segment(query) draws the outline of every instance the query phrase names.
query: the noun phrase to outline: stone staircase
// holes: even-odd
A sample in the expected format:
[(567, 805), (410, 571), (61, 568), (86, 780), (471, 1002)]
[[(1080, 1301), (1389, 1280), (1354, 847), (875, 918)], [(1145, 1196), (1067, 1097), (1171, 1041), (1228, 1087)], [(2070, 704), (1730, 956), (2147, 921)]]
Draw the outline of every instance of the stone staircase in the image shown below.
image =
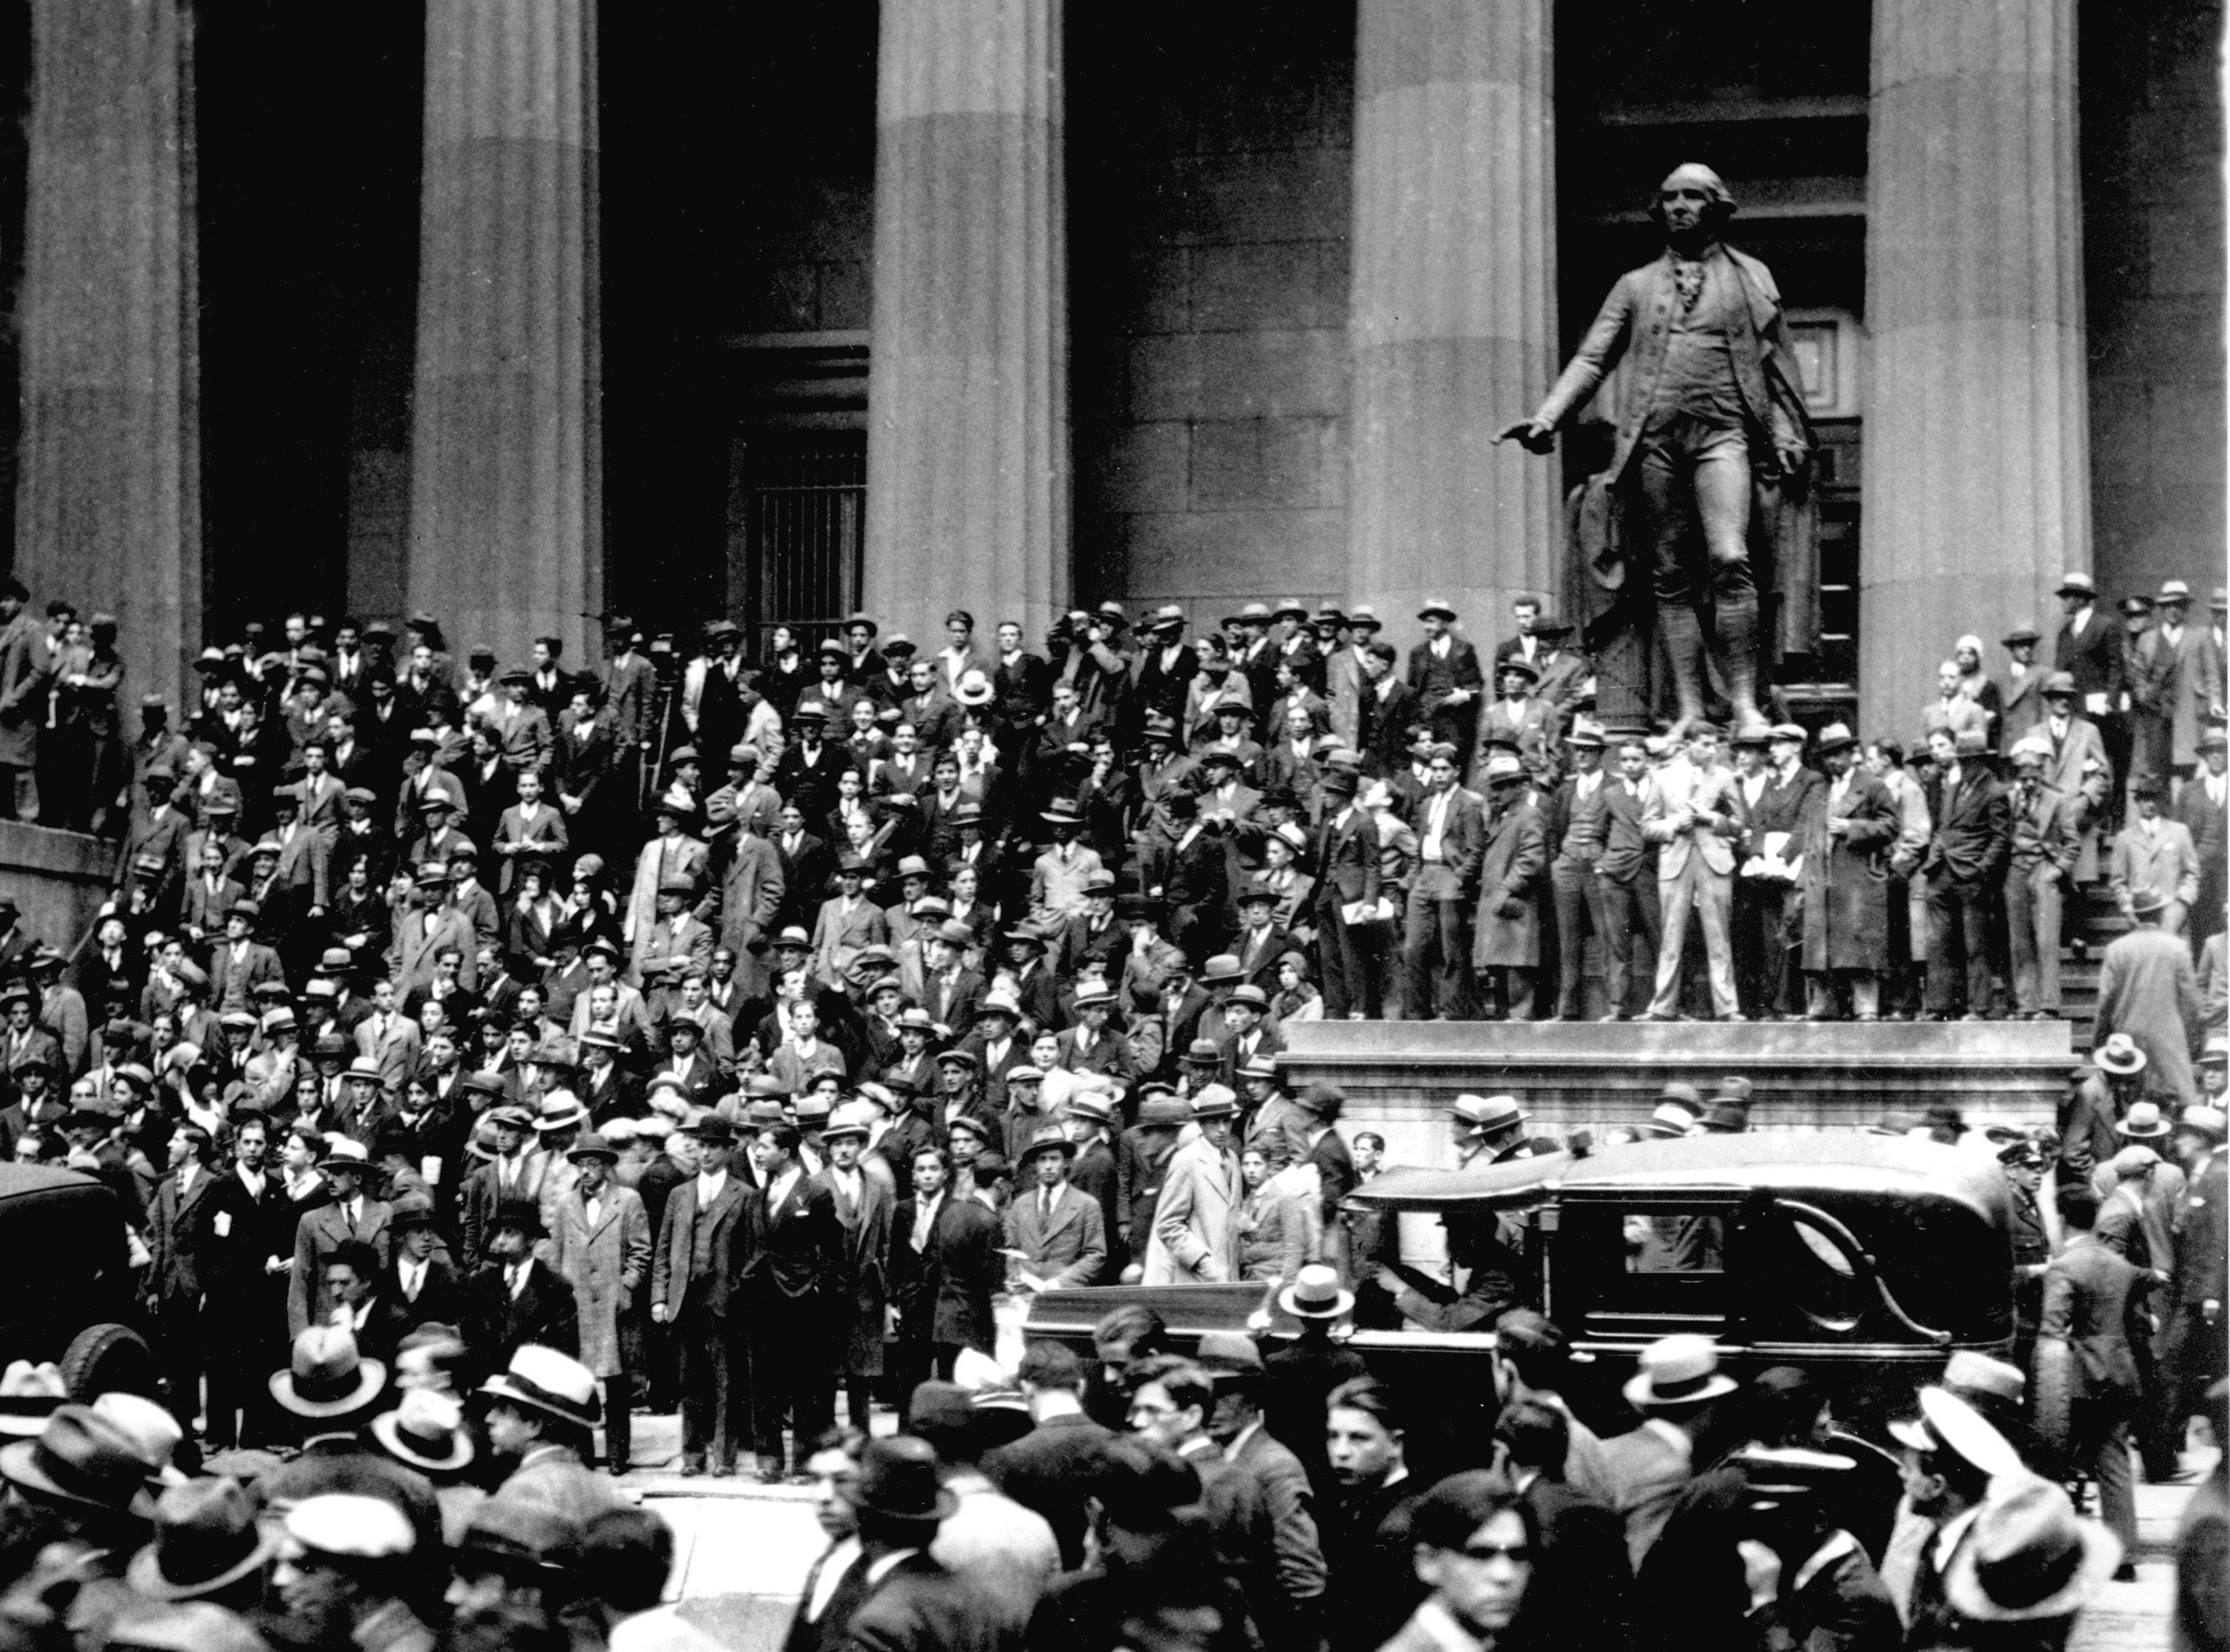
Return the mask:
[(2078, 1054), (2087, 1053), (2094, 1043), (2092, 1024), (2098, 1000), (2101, 955), (2111, 941), (2131, 927), (2101, 884), (2092, 884), (2079, 892), (2063, 916), (2063, 929), (2067, 940), (2062, 950), (2062, 1010), (2069, 1020), (2072, 1047)]

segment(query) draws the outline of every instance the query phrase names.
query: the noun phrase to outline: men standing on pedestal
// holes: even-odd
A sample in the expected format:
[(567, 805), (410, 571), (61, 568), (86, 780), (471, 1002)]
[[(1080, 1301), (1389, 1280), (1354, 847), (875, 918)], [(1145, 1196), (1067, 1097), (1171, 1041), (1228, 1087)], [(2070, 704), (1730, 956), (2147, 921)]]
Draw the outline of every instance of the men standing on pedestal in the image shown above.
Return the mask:
[(1836, 1019), (1839, 989), (1847, 987), (1853, 1019), (1873, 1022), (1879, 1014), (1879, 976), (1888, 964), (1889, 895), (1886, 857), (1900, 830), (1899, 810), (1885, 787), (1858, 763), (1858, 742), (1847, 727), (1837, 722), (1822, 730), (1816, 752), (1830, 779), (1823, 791), (1811, 799), (1802, 826), (1801, 965), (1805, 973), (1808, 1017), (1814, 1020)]
[(1735, 202), (1713, 170), (1691, 163), (1666, 177), (1650, 210), (1667, 233), (1666, 254), (1621, 278), (1556, 386), (1534, 414), (1499, 433), (1539, 454), (1551, 451), (1555, 427), (1582, 405), (1631, 350), (1634, 362), (1609, 466), (1587, 485), (1603, 508), (1577, 512), (1586, 572), (1605, 608), (1635, 597), (1634, 582), (1647, 577), (1653, 587), (1655, 625), (1672, 663), (1680, 734), (1705, 714), (1706, 640), (1740, 728), (1763, 726), (1755, 689), (1761, 650), (1752, 541), (1770, 546), (1780, 585), (1794, 592), (1810, 584), (1810, 513), (1789, 508), (1802, 494), (1813, 447), (1799, 372), (1788, 354), (1779, 294), (1767, 267), (1718, 239)]
[(1424, 602), (1417, 616), (1426, 631), (1426, 640), (1412, 646), (1407, 665), (1407, 685), (1416, 697), (1418, 716), (1430, 719), (1436, 740), (1453, 743), (1467, 762), (1474, 750), (1485, 683), (1474, 645), (1450, 630), (1459, 618), (1455, 610), (1445, 602), (1434, 598)]
[(1728, 839), (1738, 830), (1739, 802), (1731, 773), (1718, 766), (1720, 731), (1706, 723), (1689, 729), (1686, 750), (1665, 764), (1650, 781), (1643, 806), (1642, 829), (1645, 839), (1660, 845), (1657, 872), (1661, 930), (1654, 996), (1642, 1019), (1679, 1019), (1682, 967), (1689, 915), (1694, 910), (1703, 929), (1714, 1012), (1721, 1020), (1744, 1021), (1736, 997), (1729, 926), (1734, 857)]

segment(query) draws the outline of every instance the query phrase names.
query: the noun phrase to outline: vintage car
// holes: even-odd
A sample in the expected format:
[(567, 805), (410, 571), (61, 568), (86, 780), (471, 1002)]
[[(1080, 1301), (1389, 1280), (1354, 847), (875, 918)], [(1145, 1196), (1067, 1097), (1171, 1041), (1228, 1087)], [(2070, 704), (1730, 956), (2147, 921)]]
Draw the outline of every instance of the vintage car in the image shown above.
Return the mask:
[(72, 1398), (88, 1400), (105, 1392), (119, 1390), (152, 1394), (158, 1386), (151, 1353), (139, 1329), (134, 1276), (130, 1266), (125, 1217), (114, 1191), (90, 1176), (48, 1167), (0, 1163), (0, 1252), (16, 1259), (0, 1276), (0, 1366), (16, 1360), (57, 1363)]
[[(1898, 1408), (1960, 1348), (2004, 1357), (2014, 1336), (2008, 1186), (1990, 1156), (1925, 1141), (1843, 1133), (1773, 1132), (1650, 1141), (1448, 1170), (1394, 1170), (1379, 1176), (1349, 1200), (1350, 1212), (1401, 1218), (1405, 1252), (1477, 1250), (1465, 1237), (1491, 1227), (1522, 1303), (1538, 1308), (1568, 1333), (1581, 1373), (1568, 1398), (1599, 1429), (1629, 1426), (1617, 1391), (1642, 1346), (1673, 1332), (1700, 1332), (1717, 1340), (1737, 1374), (1784, 1364), (1808, 1369), (1847, 1420), (1876, 1419)], [(1471, 1436), (1491, 1415), (1494, 1400), (1485, 1359), (1492, 1328), (1484, 1321), (1470, 1329), (1355, 1330), (1350, 1340), (1373, 1372), (1405, 1390), (1412, 1409)], [(1034, 1299), (1023, 1333), (1087, 1346), (1091, 1324), (1118, 1302), (1143, 1302), (1160, 1311), (1181, 1348), (1206, 1331), (1249, 1325), (1278, 1337), (1297, 1328), (1256, 1284), (1048, 1292)], [(1442, 1319), (1462, 1320), (1463, 1282), (1406, 1261), (1398, 1271), (1451, 1306)]]

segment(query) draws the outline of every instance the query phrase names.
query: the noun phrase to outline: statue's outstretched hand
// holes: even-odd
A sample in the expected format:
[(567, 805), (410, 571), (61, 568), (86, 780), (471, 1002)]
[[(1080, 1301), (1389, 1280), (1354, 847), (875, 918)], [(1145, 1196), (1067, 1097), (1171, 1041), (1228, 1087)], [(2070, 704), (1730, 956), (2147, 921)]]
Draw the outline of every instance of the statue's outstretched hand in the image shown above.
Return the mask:
[(1516, 421), (1498, 432), (1494, 439), (1498, 443), (1514, 439), (1529, 452), (1537, 454), (1549, 454), (1554, 448), (1554, 427), (1536, 416)]

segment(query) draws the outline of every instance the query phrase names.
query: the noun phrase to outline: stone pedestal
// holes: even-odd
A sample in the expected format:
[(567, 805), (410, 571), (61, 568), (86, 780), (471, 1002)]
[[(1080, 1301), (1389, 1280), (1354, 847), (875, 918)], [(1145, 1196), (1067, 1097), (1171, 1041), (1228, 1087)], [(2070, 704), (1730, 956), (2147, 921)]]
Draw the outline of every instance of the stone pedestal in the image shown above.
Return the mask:
[(198, 430), (198, 350), (191, 8), (177, 0), (88, 4), (82, 0), (37, 0), (31, 9), (33, 40), (22, 331), (22, 451), (15, 568), (38, 602), (67, 597), (85, 614), (109, 610), (119, 619), (126, 705), (151, 691), (177, 699), (201, 638), (203, 592)]
[(1359, 14), (1353, 170), (1349, 595), (1375, 602), (1399, 639), (1421, 599), (1440, 596), (1458, 607), (1483, 653), (1510, 629), (1509, 599), (1519, 590), (1541, 590), (1556, 607), (1562, 533), (1554, 462), (1491, 440), (1494, 430), (1531, 412), (1556, 373), (1554, 143), (1550, 0), (1361, 0)]
[(946, 609), (968, 608), (987, 647), (998, 621), (1018, 619), (1034, 646), (1070, 594), (1070, 452), (1060, 7), (1054, 0), (884, 0), (880, 23), (866, 548), (861, 602), (884, 622), (938, 647)]
[(2073, 0), (1879, 0), (1875, 8), (1867, 201), (1867, 319), (1873, 341), (1865, 427), (1860, 685), (1863, 727), (1912, 738), (1939, 663), (1962, 633), (1975, 632), (1989, 645), (2020, 623), (2049, 633), (2058, 622), (2051, 595), (2064, 571), (2090, 566), (2090, 503)]
[(1295, 1089), (1321, 1079), (1347, 1093), (1346, 1124), (1384, 1134), (1391, 1162), (1426, 1166), (1448, 1163), (1447, 1108), (1458, 1094), (1513, 1095), (1533, 1116), (1532, 1134), (1556, 1136), (1645, 1123), (1667, 1082), (1686, 1082), (1709, 1096), (1727, 1075), (1744, 1076), (1755, 1085), (1752, 1129), (1861, 1129), (1889, 1112), (1920, 1116), (1932, 1102), (1954, 1103), (1971, 1120), (2001, 1119), (2033, 1126), (2053, 1122), (2073, 1058), (2067, 1022), (1674, 1024), (1321, 1022), (1291, 1025), (1281, 1068)]
[(458, 648), (487, 644), (507, 661), (523, 662), (532, 638), (546, 633), (565, 640), (567, 665), (583, 663), (603, 602), (596, 0), (429, 0), (427, 13), (425, 107), (408, 601), (436, 613)]

